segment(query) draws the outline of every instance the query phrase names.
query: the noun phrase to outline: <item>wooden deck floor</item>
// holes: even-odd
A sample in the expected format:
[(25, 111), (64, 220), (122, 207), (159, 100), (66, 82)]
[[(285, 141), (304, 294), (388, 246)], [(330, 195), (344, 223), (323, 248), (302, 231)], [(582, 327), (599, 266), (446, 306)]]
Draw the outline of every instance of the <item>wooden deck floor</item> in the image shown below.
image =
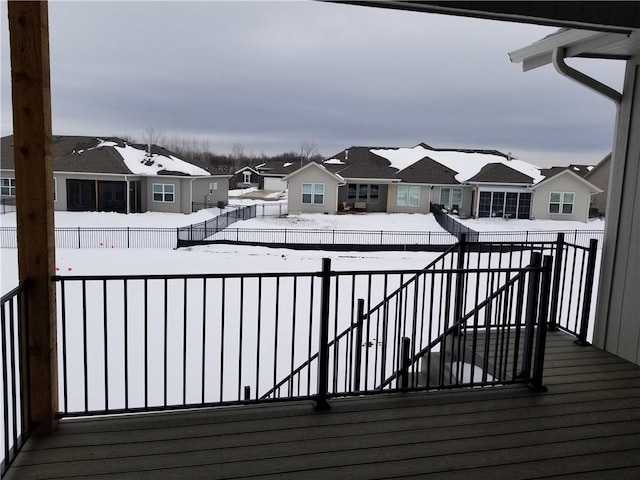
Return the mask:
[(373, 398), (333, 400), (331, 412), (316, 413), (308, 402), (300, 403), (228, 408), (116, 418), (64, 421), (54, 435), (30, 440), (8, 472), (6, 480), (74, 478), (144, 479), (250, 478), (337, 479), (434, 478), (440, 479), (529, 478), (600, 479), (640, 478), (640, 368), (595, 348), (575, 346), (569, 337), (557, 333), (549, 334), (545, 380), (549, 393), (537, 394), (522, 386), (466, 391), (454, 391), (382, 396)]

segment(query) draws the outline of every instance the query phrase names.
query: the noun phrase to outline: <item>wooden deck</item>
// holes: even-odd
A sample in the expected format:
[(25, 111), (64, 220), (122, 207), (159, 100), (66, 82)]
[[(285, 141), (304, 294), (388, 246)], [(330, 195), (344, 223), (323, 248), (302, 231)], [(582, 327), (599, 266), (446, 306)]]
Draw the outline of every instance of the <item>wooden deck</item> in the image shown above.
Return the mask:
[(549, 333), (544, 380), (549, 393), (537, 394), (522, 386), (381, 396), (372, 398), (333, 400), (331, 412), (316, 413), (309, 403), (278, 404), (123, 417), (63, 421), (55, 435), (30, 439), (5, 478), (9, 480), (75, 478), (144, 479), (250, 478), (331, 479), (435, 478), (439, 479), (524, 478), (602, 479), (640, 478), (640, 368), (592, 347), (578, 347), (564, 334)]

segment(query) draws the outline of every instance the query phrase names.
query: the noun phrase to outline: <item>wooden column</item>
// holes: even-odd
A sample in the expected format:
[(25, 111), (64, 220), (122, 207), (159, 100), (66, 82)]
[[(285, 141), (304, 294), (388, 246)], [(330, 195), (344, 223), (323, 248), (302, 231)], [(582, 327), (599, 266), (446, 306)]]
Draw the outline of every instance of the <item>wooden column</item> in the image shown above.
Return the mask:
[(57, 351), (55, 289), (51, 281), (55, 268), (55, 254), (53, 208), (53, 180), (48, 16), (47, 1), (9, 1), (8, 5), (10, 40), (16, 191), (19, 280), (27, 287), (28, 335), (28, 354), (30, 373), (32, 433), (44, 434), (55, 430), (58, 394), (57, 385)]

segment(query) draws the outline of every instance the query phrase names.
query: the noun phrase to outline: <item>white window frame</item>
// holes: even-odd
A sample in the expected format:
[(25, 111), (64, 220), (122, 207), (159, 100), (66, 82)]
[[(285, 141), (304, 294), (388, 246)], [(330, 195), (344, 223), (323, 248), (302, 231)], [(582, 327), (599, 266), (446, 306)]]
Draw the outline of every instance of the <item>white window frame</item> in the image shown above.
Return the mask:
[[(301, 204), (306, 205), (324, 205), (325, 193), (325, 183), (317, 183), (303, 182), (301, 185)], [(310, 195), (309, 201), (305, 201), (305, 195)], [(309, 186), (308, 187), (309, 192), (305, 192), (305, 186)], [(321, 201), (317, 201), (317, 196), (321, 196)], [(322, 192), (318, 192), (319, 189)]]
[[(16, 182), (15, 178), (8, 177), (4, 177), (0, 179), (0, 196), (16, 196)], [(8, 192), (9, 193), (5, 193), (5, 191)]]
[[(548, 213), (551, 215), (574, 215), (575, 196), (575, 192), (567, 192), (551, 191), (549, 194)], [(559, 197), (558, 201), (552, 201), (552, 195), (558, 195)], [(558, 211), (552, 211), (552, 205), (557, 205)], [(564, 212), (566, 206), (570, 206), (570, 212)]]
[(251, 172), (249, 171), (243, 171), (243, 183), (246, 184), (250, 184), (251, 182)]
[[(152, 201), (155, 203), (175, 203), (175, 184), (152, 183)], [(157, 200), (155, 195), (161, 195), (161, 199)], [(172, 199), (167, 201), (167, 195), (171, 195)], [(157, 192), (155, 187), (160, 187), (161, 191)]]
[[(452, 208), (454, 203), (453, 200), (454, 195), (454, 191), (459, 192), (459, 196), (460, 200), (458, 203), (458, 209), (462, 208), (463, 197), (464, 193), (462, 188), (456, 187), (441, 187), (440, 192), (440, 204), (444, 205), (447, 208)], [(448, 201), (443, 203), (442, 197), (444, 191), (448, 191)]]
[(416, 208), (420, 206), (420, 186), (402, 185), (398, 185), (397, 190), (396, 198), (396, 202), (397, 206), (401, 207), (405, 207)]

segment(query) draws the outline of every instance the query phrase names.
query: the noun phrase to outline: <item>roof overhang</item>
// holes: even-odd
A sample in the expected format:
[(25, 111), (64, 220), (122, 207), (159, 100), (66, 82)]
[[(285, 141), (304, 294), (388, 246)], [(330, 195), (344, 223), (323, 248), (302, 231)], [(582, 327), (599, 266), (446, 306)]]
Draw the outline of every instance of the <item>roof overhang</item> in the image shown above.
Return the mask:
[(514, 63), (522, 63), (524, 72), (552, 63), (554, 49), (564, 49), (564, 57), (598, 58), (626, 60), (639, 51), (640, 47), (640, 29), (626, 33), (613, 33), (570, 29), (572, 30), (561, 30), (532, 44), (509, 53), (510, 60)]
[(548, 177), (534, 185), (529, 189), (535, 190), (541, 186), (551, 182), (556, 181), (561, 177), (567, 175), (571, 176), (578, 181), (586, 185), (590, 189), (590, 193), (593, 194), (601, 193), (604, 191), (579, 175), (576, 174), (569, 169), (565, 169), (555, 175)]

